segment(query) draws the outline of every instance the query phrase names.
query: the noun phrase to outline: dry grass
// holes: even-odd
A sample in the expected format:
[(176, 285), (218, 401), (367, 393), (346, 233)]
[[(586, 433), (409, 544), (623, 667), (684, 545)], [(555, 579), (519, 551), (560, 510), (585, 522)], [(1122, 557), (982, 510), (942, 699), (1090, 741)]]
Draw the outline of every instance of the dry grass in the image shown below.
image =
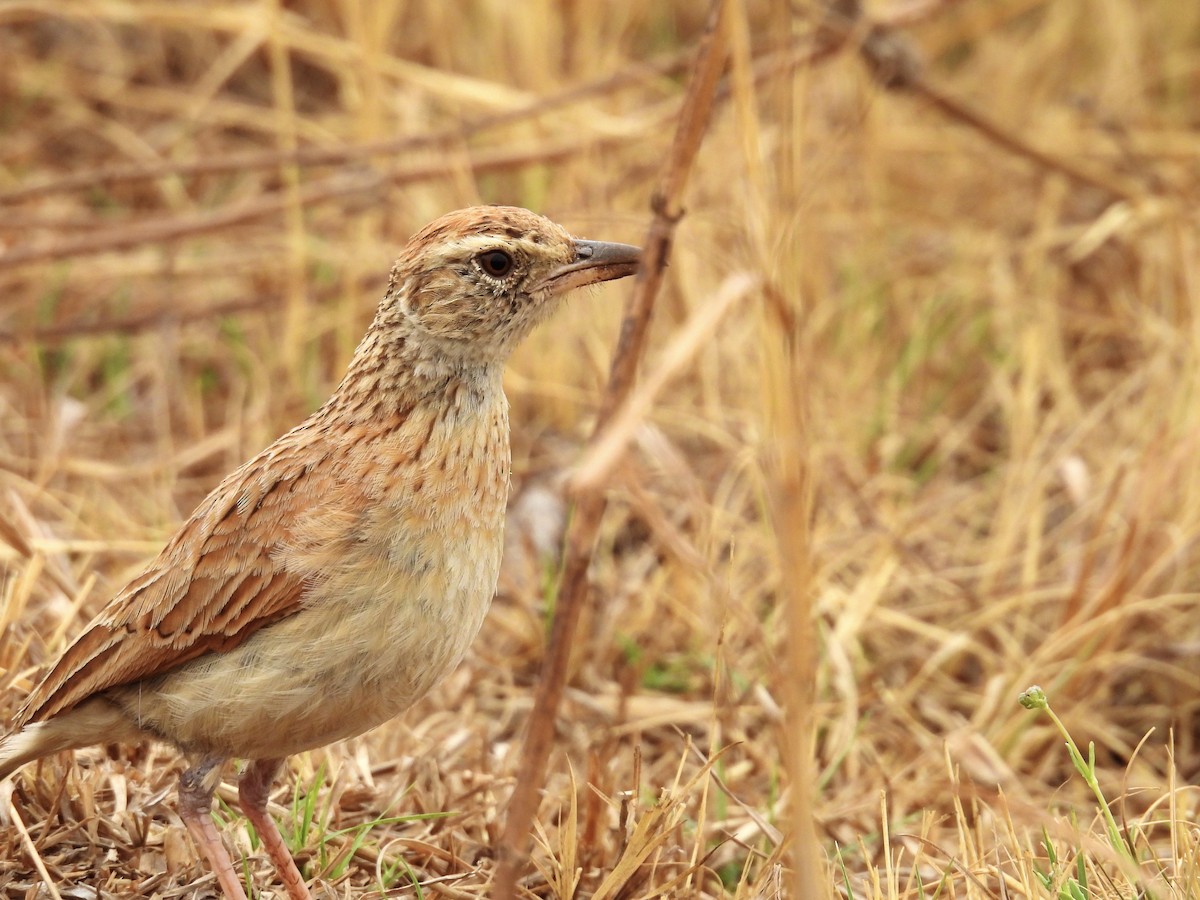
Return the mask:
[[(536, 897), (789, 897), (808, 842), (788, 847), (797, 760), (814, 759), (816, 835), (831, 895), (891, 898), (1200, 897), (1200, 556), (1200, 216), (1200, 6), (1168, 0), (995, 0), (886, 4), (870, 11), (901, 26), (927, 63), (923, 74), (884, 91), (854, 48), (814, 54), (815, 19), (805, 4), (732, 3), (730, 75), (695, 167), (645, 367), (666, 386), (633, 422), (633, 450), (607, 474), (607, 506), (530, 864), (521, 883)], [(707, 11), (697, 2), (398, 3), (327, 0), (222, 4), (44, 0), (0, 6), (0, 582), (4, 603), (0, 662), (13, 706), (36, 671), (150, 555), (218, 478), (312, 409), (335, 384), (383, 289), (392, 254), (410, 232), (444, 210), (481, 201), (528, 205), (589, 236), (638, 241), (675, 122), (686, 63)], [(284, 828), (304, 837), (299, 855), (327, 895), (486, 897), (547, 630), (569, 473), (595, 417), (625, 286), (578, 299), (511, 364), (515, 485), (503, 590), (469, 661), (412, 714), (354, 742), (296, 758), (276, 797)], [(0, 887), (11, 897), (67, 896), (202, 896), (213, 889), (169, 804), (179, 760), (166, 748), (109, 747), (30, 767), (0, 801)], [(1020, 708), (1016, 695), (1036, 681), (1079, 743), (1094, 742), (1099, 784), (1134, 851), (1113, 849), (1093, 797), (1048, 716)], [(787, 638), (815, 622), (815, 747), (797, 746), (807, 642)], [(762, 284), (713, 325), (695, 317), (742, 273)], [(234, 812), (226, 829), (260, 887), (270, 874)]]

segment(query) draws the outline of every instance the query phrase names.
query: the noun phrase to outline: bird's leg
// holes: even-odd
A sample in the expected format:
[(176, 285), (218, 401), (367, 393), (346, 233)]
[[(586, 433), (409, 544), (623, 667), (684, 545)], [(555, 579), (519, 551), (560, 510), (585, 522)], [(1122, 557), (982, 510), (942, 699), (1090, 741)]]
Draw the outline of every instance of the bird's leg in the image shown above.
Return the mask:
[(244, 888), (239, 880), (229, 855), (212, 820), (212, 799), (219, 776), (219, 770), (225, 760), (218, 757), (211, 757), (203, 760), (196, 766), (185, 771), (180, 776), (178, 792), (179, 798), (178, 811), (193, 839), (215, 873), (222, 892), (228, 900), (248, 900)]
[(274, 821), (267, 811), (267, 803), (271, 785), (282, 763), (281, 759), (250, 761), (239, 780), (239, 797), (242, 810), (256, 830), (291, 900), (312, 900), (312, 896)]

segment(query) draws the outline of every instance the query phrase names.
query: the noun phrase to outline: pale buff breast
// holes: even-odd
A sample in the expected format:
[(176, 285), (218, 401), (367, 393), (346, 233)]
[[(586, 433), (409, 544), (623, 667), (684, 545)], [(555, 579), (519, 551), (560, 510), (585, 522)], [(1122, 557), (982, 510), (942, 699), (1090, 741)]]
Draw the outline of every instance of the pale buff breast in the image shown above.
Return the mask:
[[(499, 403), (461, 405), (428, 426), (428, 446), (381, 492), (379, 501), (359, 519), (353, 542), (341, 541), (336, 561), (315, 547), (299, 564), (323, 567), (301, 612), (268, 627), (227, 653), (206, 655), (156, 680), (119, 690), (115, 697), (139, 725), (166, 735), (187, 749), (246, 758), (272, 758), (291, 754), (358, 734), (402, 712), (460, 663), (484, 618), (498, 579), (509, 468), (507, 409), (501, 393)], [(374, 457), (381, 471), (390, 465), (386, 449)]]

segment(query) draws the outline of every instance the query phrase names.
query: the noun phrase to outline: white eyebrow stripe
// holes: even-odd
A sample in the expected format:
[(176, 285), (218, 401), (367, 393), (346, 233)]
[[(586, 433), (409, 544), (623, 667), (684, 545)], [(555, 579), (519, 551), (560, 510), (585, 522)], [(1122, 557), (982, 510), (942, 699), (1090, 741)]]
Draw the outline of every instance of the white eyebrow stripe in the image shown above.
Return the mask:
[(444, 243), (440, 249), (439, 257), (447, 262), (470, 258), (488, 250), (503, 250), (519, 252), (532, 256), (545, 251), (545, 247), (533, 241), (521, 238), (513, 238), (503, 235), (478, 234), (454, 238)]

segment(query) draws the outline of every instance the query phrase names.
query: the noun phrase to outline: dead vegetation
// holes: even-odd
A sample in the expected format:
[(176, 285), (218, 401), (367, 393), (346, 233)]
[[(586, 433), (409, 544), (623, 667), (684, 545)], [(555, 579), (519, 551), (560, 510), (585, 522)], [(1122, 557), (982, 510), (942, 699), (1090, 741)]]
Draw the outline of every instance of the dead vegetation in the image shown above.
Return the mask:
[[(840, 5), (835, 19), (806, 4), (729, 3), (725, 28), (729, 64), (686, 191), (640, 383), (657, 387), (621, 423), (629, 449), (601, 470), (606, 503), (528, 864), (520, 871), (523, 897), (792, 897), (813, 854), (832, 897), (1200, 897), (1200, 558), (1200, 403), (1200, 6), (1168, 0), (930, 2)], [(641, 241), (707, 10), (694, 2), (149, 3), (51, 1), (0, 6), (0, 657), (11, 708), (43, 664), (148, 557), (221, 476), (303, 416), (331, 390), (373, 311), (397, 245), (429, 218), (475, 201), (525, 204), (593, 237)], [(546, 641), (568, 508), (567, 484), (597, 416), (626, 287), (577, 298), (510, 366), (515, 486), (503, 589), (469, 661), (413, 713), (359, 740), (293, 759), (275, 811), (326, 895), (488, 897)], [(0, 887), (9, 897), (203, 897), (214, 888), (167, 804), (180, 761), (166, 748), (110, 746), (27, 769), (0, 800)], [(1036, 682), (1094, 766), (1119, 832), (1114, 842), (1052, 719), (1016, 702)], [(226, 809), (226, 831), (261, 890), (268, 874), (242, 819)]]

